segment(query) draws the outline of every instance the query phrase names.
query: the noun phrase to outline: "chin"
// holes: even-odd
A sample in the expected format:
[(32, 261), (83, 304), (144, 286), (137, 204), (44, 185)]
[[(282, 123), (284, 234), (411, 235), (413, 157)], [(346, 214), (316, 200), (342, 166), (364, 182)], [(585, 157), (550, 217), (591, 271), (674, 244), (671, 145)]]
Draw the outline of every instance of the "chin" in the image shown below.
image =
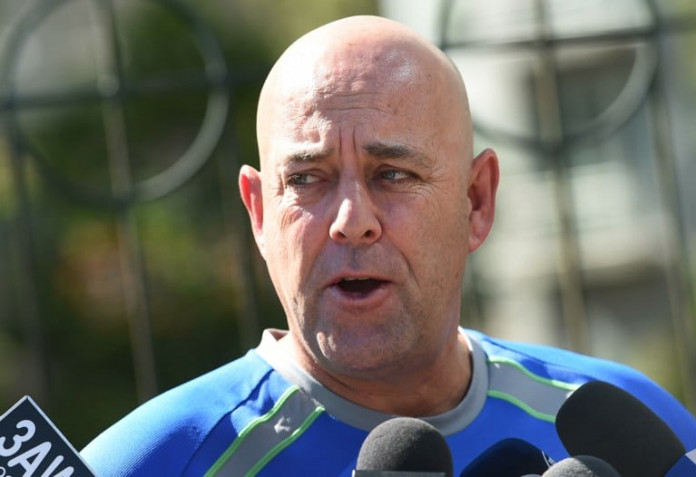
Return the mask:
[(387, 350), (383, 343), (379, 343), (375, 346), (353, 347), (341, 347), (333, 349), (321, 349), (321, 360), (324, 366), (342, 375), (364, 379), (377, 378), (381, 379), (392, 375), (396, 369), (404, 368), (404, 356), (409, 353), (395, 353)]
[(390, 368), (392, 363), (401, 363), (404, 357), (411, 355), (418, 344), (418, 334), (409, 332), (408, 328), (402, 323), (395, 323), (392, 319), (391, 323), (381, 323), (357, 322), (338, 326), (334, 325), (329, 331), (318, 331), (315, 336), (316, 342), (314, 351), (320, 355), (325, 363), (337, 365), (343, 368), (352, 369), (358, 372), (371, 372), (378, 371), (386, 367)]

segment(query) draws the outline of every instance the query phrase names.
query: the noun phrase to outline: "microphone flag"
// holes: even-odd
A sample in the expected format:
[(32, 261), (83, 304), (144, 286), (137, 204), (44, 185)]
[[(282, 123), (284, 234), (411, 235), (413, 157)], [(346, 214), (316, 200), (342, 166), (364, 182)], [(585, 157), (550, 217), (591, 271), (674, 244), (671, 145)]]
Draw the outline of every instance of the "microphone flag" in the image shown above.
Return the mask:
[(81, 458), (79, 454), (33, 400), (29, 396), (25, 396), (0, 417), (0, 477), (95, 477), (95, 475)]

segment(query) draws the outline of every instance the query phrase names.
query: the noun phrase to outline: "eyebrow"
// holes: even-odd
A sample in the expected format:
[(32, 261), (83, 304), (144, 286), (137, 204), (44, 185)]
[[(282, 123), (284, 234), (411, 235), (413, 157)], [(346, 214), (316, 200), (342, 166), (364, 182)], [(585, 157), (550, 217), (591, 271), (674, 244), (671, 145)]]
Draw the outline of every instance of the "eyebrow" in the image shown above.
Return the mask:
[[(380, 159), (412, 159), (423, 163), (427, 163), (431, 162), (427, 156), (413, 147), (403, 144), (391, 144), (380, 142), (375, 142), (363, 146), (363, 150), (371, 156)], [(335, 150), (332, 148), (318, 148), (316, 149), (303, 149), (290, 153), (285, 159), (285, 164), (300, 163), (311, 163), (320, 162), (333, 155)]]
[(366, 144), (363, 148), (367, 153), (374, 157), (381, 159), (411, 159), (424, 164), (427, 164), (431, 162), (427, 155), (412, 147), (404, 144), (390, 144), (379, 142)]
[(329, 157), (333, 154), (333, 149), (317, 149), (313, 150), (300, 150), (292, 153), (287, 156), (284, 162), (287, 164), (298, 163), (311, 163), (318, 162)]

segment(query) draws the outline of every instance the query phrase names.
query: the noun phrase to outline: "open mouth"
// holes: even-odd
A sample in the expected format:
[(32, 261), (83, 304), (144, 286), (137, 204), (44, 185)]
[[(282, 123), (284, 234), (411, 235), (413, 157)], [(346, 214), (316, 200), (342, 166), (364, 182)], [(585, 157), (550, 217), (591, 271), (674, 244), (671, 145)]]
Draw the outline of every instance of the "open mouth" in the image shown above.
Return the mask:
[(337, 285), (343, 292), (355, 295), (366, 295), (377, 289), (384, 283), (384, 281), (370, 278), (346, 278), (339, 281)]

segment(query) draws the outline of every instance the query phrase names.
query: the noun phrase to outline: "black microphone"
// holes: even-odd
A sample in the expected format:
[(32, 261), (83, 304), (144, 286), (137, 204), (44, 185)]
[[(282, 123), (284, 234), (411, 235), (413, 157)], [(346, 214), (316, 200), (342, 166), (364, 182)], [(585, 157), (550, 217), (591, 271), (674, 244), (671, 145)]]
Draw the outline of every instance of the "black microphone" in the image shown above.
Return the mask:
[(685, 449), (680, 440), (663, 420), (638, 399), (627, 392), (613, 385), (594, 380), (583, 385), (570, 395), (559, 410), (556, 420), (556, 428), (562, 442), (570, 455), (590, 455), (602, 459), (614, 467), (619, 474), (629, 476), (638, 475), (646, 477), (662, 477), (669, 472), (671, 468), (684, 460)]
[(25, 396), (0, 417), (0, 476), (10, 477), (11, 475), (65, 477), (94, 477), (94, 474), (75, 449), (29, 396)]
[(386, 421), (375, 427), (368, 435), (362, 445), (358, 456), (356, 468), (353, 472), (353, 477), (405, 476), (412, 477), (453, 477), (453, 466), (451, 453), (449, 447), (442, 434), (432, 425), (422, 420), (408, 417), (398, 417)]
[(564, 459), (553, 465), (545, 472), (540, 477), (620, 477), (620, 474), (608, 463), (598, 458), (591, 456), (577, 456)]
[(545, 453), (535, 446), (521, 439), (513, 438), (507, 438), (496, 443), (473, 460), (461, 473), (459, 477), (487, 477), (491, 476), (502, 477), (519, 477), (525, 475), (539, 475), (548, 470), (553, 462)]

